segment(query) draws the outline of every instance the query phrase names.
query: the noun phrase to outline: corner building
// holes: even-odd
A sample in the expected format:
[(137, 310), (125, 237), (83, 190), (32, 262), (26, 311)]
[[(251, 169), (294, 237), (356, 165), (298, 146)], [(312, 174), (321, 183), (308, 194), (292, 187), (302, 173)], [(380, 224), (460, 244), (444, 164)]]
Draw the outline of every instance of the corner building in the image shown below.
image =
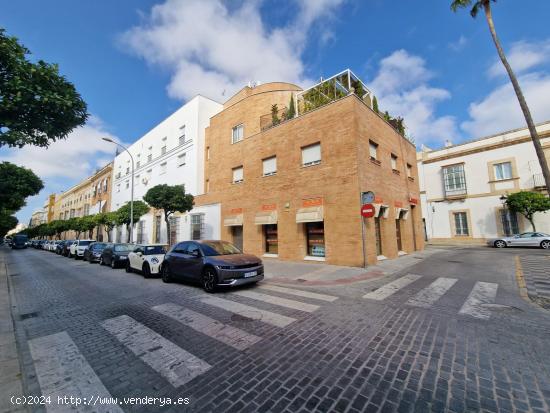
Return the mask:
[[(222, 110), (211, 118), (205, 134), (205, 194), (196, 198), (197, 205), (219, 202), (221, 206), (221, 238), (233, 242), (245, 251), (259, 256), (298, 261), (323, 261), (330, 264), (353, 266), (362, 266), (424, 248), (416, 162), (414, 146), (371, 109), (370, 93), (363, 85), (349, 70), (339, 75), (345, 90), (341, 92), (334, 87), (341, 87), (338, 77), (332, 78), (305, 91), (295, 85), (286, 83), (270, 83), (243, 89), (225, 103)], [(375, 218), (361, 217), (361, 192), (374, 191)], [(296, 115), (285, 116), (291, 102), (295, 103)], [(319, 96), (319, 88), (326, 88), (326, 81), (332, 94), (325, 91)]]

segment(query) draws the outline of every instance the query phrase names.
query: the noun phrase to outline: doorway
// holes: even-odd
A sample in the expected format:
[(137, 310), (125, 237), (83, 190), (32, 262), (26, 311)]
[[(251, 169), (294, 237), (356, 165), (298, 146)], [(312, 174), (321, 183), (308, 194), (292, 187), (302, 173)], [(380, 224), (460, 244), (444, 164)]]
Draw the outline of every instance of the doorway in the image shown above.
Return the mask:
[(397, 246), (398, 252), (403, 250), (402, 246), (401, 229), (401, 213), (400, 213), (395, 222), (396, 224), (396, 234)]
[(243, 227), (241, 226), (232, 226), (231, 228), (232, 240), (233, 244), (240, 250), (243, 251)]

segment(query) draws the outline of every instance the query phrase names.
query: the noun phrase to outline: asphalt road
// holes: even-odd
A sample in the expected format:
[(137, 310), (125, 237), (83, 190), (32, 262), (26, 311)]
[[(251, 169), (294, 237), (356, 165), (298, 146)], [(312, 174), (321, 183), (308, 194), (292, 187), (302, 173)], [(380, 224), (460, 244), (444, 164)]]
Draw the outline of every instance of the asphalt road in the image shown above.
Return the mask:
[(140, 275), (58, 256), (45, 251), (3, 249), (16, 304), (14, 313), (26, 393), (51, 398), (42, 406), (33, 406), (31, 411), (79, 411), (300, 412), (431, 411), (550, 412), (550, 314), (519, 297), (516, 279), (518, 256), (548, 261), (548, 251), (475, 248), (443, 250), (394, 275), (349, 285), (313, 288), (275, 285), (269, 283), (208, 295), (195, 285), (165, 284), (159, 279), (145, 279)]

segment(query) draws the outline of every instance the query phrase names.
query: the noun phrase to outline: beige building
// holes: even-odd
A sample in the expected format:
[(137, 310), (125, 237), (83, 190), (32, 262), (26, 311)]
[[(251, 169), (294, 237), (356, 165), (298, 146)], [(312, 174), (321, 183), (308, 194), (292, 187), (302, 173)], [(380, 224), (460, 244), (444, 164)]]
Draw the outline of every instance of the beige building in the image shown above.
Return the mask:
[[(345, 71), (307, 90), (291, 84), (279, 82), (244, 88), (225, 103), (222, 111), (210, 119), (210, 125), (206, 130), (205, 163), (205, 195), (196, 197), (196, 205), (221, 204), (222, 239), (231, 241), (248, 252), (260, 256), (299, 261), (322, 261), (332, 264), (356, 266), (375, 264), (379, 259), (392, 258), (423, 248), (423, 237), (415, 146), (372, 110), (369, 90), (349, 71)], [(361, 217), (362, 193), (373, 191), (374, 218)], [(286, 116), (292, 101), (295, 105), (296, 116)]]

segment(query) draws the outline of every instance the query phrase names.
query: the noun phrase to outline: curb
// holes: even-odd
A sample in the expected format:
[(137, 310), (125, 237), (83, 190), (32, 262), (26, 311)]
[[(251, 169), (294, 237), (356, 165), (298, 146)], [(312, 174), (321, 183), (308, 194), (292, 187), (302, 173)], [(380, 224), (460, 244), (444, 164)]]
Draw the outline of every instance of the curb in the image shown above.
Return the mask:
[(521, 261), (519, 256), (517, 255), (515, 256), (516, 270), (516, 280), (518, 285), (520, 296), (524, 299), (530, 302), (531, 302), (528, 293), (525, 280), (523, 273)]

